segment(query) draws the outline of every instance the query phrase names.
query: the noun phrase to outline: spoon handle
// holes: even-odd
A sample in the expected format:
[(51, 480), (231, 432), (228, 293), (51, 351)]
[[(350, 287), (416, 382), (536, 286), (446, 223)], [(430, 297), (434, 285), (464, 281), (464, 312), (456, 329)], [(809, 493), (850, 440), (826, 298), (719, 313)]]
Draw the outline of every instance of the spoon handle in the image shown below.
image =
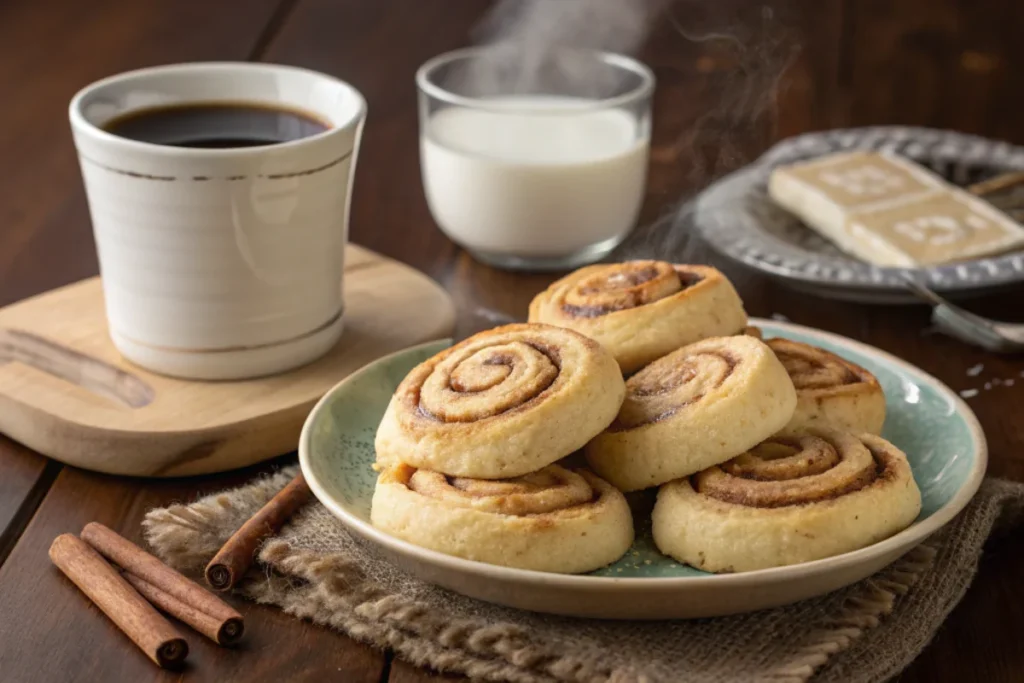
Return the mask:
[(924, 301), (933, 305), (932, 320), (939, 331), (966, 343), (999, 353), (1010, 353), (1024, 351), (1024, 345), (1002, 335), (994, 322), (965, 310), (951, 303), (927, 287), (905, 275), (905, 283), (908, 288)]

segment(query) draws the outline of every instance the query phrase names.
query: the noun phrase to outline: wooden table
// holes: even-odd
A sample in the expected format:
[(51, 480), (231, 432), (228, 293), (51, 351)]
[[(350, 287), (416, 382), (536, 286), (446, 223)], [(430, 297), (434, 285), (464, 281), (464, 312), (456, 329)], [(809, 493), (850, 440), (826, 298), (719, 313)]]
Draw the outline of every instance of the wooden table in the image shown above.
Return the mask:
[[(0, 5), (0, 305), (97, 273), (86, 205), (64, 112), (73, 92), (94, 79), (134, 67), (189, 60), (262, 60), (295, 64), (337, 75), (361, 89), (369, 103), (369, 118), (357, 176), (352, 223), (352, 240), (410, 263), (445, 284), (464, 314), (462, 327), (477, 325), (471, 313), (479, 306), (522, 318), (529, 298), (552, 278), (495, 271), (475, 262), (438, 232), (428, 213), (419, 178), (413, 70), (429, 56), (466, 44), (487, 3), (470, 0), (97, 0), (93, 2), (4, 0)], [(750, 0), (687, 0), (674, 7), (675, 22), (661, 21), (641, 55), (658, 73), (654, 144), (644, 223), (650, 222), (714, 176), (742, 164), (779, 137), (808, 130), (875, 123), (905, 123), (954, 128), (1024, 143), (1024, 39), (1024, 5), (1017, 0), (901, 0), (782, 1), (769, 13)], [(239, 483), (274, 464), (217, 477), (153, 482), (103, 476), (61, 466), (0, 437), (0, 679), (10, 683), (62, 681), (321, 681), (412, 683), (439, 678), (336, 634), (266, 608), (242, 603), (251, 636), (239, 650), (225, 650), (197, 639), (185, 674), (158, 671), (49, 564), (45, 552), (54, 536), (98, 519), (136, 540), (147, 509)], [(694, 241), (687, 258), (715, 262), (735, 280), (752, 315), (774, 314), (866, 341), (909, 360), (958, 389), (981, 388), (987, 379), (1018, 377), (1024, 361), (1000, 358), (924, 332), (928, 312), (922, 307), (881, 308), (831, 302), (796, 293), (719, 261)], [(1024, 629), (1024, 541), (1019, 534), (990, 546), (970, 593), (901, 681), (982, 680), (992, 683), (1024, 680), (1024, 653), (1015, 636)], [(970, 400), (989, 438), (993, 475), (1024, 479), (1024, 380), (995, 387)], [(1022, 316), (1021, 291), (977, 302), (976, 310)], [(739, 41), (707, 36), (730, 22)], [(784, 64), (777, 98), (766, 94)], [(970, 378), (965, 369), (981, 363), (982, 375)]]

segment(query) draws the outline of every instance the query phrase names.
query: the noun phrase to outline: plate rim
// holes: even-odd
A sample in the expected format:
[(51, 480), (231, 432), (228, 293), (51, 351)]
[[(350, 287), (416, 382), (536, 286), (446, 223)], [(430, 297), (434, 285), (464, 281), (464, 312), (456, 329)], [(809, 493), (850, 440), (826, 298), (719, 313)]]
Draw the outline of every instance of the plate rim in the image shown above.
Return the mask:
[[(922, 164), (929, 159), (943, 163), (971, 163), (1009, 170), (1021, 170), (1024, 166), (1024, 147), (998, 140), (941, 128), (897, 125), (877, 125), (804, 133), (780, 140), (752, 162), (717, 179), (694, 198), (695, 227), (716, 252), (768, 276), (783, 281), (793, 281), (841, 290), (860, 289), (875, 295), (902, 291), (901, 278), (906, 274), (924, 281), (931, 287), (948, 295), (970, 295), (987, 290), (1011, 287), (1024, 281), (1024, 250), (978, 257), (966, 261), (919, 267), (882, 266), (870, 263), (849, 255), (825, 256), (785, 241), (763, 230), (755, 219), (753, 229), (738, 227), (744, 221), (722, 220), (713, 213), (700, 210), (715, 193), (728, 192), (748, 177), (756, 179), (778, 165), (817, 158), (830, 153), (856, 150), (889, 152)], [(847, 280), (774, 264), (763, 253), (767, 245), (769, 253), (789, 254), (808, 262), (842, 260), (857, 276)], [(960, 270), (966, 267), (975, 270), (975, 276), (964, 275)], [(728, 234), (733, 239), (722, 241), (722, 234)], [(910, 151), (916, 145), (921, 151)]]
[[(716, 253), (777, 280), (867, 295), (903, 294), (906, 290), (897, 279), (906, 276), (925, 281), (933, 290), (949, 295), (967, 295), (992, 289), (1010, 288), (1024, 282), (1024, 274), (1001, 273), (974, 280), (963, 278), (949, 282), (933, 279), (934, 274), (958, 267), (980, 267), (984, 263), (1011, 263), (1024, 259), (1022, 250), (934, 266), (917, 267), (876, 265), (845, 255), (840, 260), (864, 267), (879, 275), (875, 278), (864, 276), (847, 280), (815, 274), (773, 263), (761, 253), (799, 252), (799, 257), (809, 262), (840, 258), (822, 255), (788, 243), (761, 229), (747, 230), (734, 227), (722, 231), (721, 226), (735, 226), (735, 222), (706, 218), (694, 222), (698, 232)], [(747, 175), (755, 175), (759, 168), (754, 164), (726, 176), (704, 190), (695, 200), (696, 207), (709, 196), (728, 188), (728, 184), (741, 182)], [(906, 300), (914, 300), (911, 294)]]
[(830, 557), (798, 564), (744, 572), (682, 577), (607, 577), (582, 574), (563, 574), (501, 566), (449, 555), (413, 544), (385, 533), (351, 513), (330, 495), (314, 473), (311, 461), (311, 442), (313, 426), (337, 394), (371, 368), (388, 362), (396, 356), (443, 344), (450, 345), (452, 339), (441, 339), (423, 343), (381, 357), (340, 381), (318, 401), (309, 414), (301, 431), (298, 450), (301, 471), (316, 498), (351, 531), (391, 552), (413, 557), (417, 560), (450, 571), (480, 575), (504, 582), (561, 587), (568, 590), (601, 592), (612, 588), (659, 592), (667, 589), (744, 587), (752, 584), (765, 585), (796, 580), (870, 562), (902, 548), (908, 551), (925, 540), (948, 523), (967, 506), (981, 485), (987, 468), (988, 450), (984, 432), (973, 411), (959, 395), (938, 379), (908, 362), (876, 347), (830, 332), (794, 323), (751, 317), (748, 324), (763, 325), (819, 337), (831, 342), (849, 346), (865, 354), (878, 356), (916, 379), (931, 386), (949, 398), (956, 411), (966, 422), (977, 455), (966, 480), (949, 501), (924, 520), (872, 545)]

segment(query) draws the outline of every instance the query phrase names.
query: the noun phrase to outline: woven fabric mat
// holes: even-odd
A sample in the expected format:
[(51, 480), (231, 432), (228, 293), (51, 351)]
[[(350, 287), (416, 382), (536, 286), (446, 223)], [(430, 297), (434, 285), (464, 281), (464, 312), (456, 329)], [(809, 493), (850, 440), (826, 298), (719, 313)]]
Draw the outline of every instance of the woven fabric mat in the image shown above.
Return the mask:
[[(998, 526), (1014, 524), (1024, 515), (1024, 485), (988, 479), (970, 506), (945, 529), (875, 576), (828, 595), (786, 607), (726, 618), (663, 622), (623, 622), (559, 618), (504, 608), (469, 599), (414, 579), (375, 555), (372, 549), (355, 539), (318, 502), (305, 507), (277, 537), (266, 541), (258, 555), (263, 564), (253, 569), (238, 590), (250, 599), (279, 606), (292, 615), (341, 630), (358, 640), (391, 650), (413, 663), (489, 681), (643, 683), (686, 681), (690, 683), (745, 683), (758, 680), (776, 683), (881, 682), (901, 671), (922, 650), (967, 589), (977, 569), (984, 542)], [(183, 505), (149, 511), (145, 521), (147, 539), (160, 556), (181, 570), (197, 574), (234, 531), (296, 474), (294, 466), (238, 488)]]

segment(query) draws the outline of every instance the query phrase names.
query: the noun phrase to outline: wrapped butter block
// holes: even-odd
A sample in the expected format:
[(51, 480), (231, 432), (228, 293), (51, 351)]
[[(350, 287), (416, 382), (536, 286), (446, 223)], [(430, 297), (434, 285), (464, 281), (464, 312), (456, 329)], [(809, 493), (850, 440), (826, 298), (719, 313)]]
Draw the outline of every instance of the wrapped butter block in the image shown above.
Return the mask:
[(907, 267), (935, 265), (996, 254), (1024, 247), (1024, 228), (995, 208), (918, 165), (895, 155), (866, 151), (856, 151), (831, 155), (775, 169), (769, 181), (769, 194), (775, 202), (798, 216), (808, 225), (854, 256), (877, 265)]

